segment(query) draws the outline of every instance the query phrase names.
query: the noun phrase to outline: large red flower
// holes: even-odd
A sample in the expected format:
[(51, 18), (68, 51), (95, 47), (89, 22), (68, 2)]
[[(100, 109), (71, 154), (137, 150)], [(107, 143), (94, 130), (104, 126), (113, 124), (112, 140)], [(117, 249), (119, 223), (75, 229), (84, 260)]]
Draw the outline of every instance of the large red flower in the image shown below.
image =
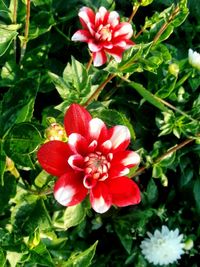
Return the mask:
[(127, 150), (126, 149), (130, 142), (130, 133), (127, 127), (119, 125), (108, 129), (102, 120), (96, 118), (92, 118), (89, 112), (78, 104), (72, 104), (67, 111), (65, 115), (64, 122), (65, 129), (68, 136), (68, 143), (59, 140), (50, 141), (42, 145), (37, 154), (39, 162), (46, 171), (51, 174), (59, 177), (55, 184), (54, 193), (56, 200), (61, 204), (65, 206), (71, 206), (79, 203), (89, 194), (90, 200), (92, 207), (96, 212), (103, 213), (107, 211), (112, 204), (121, 207), (136, 204), (140, 202), (140, 192), (136, 183), (129, 178), (125, 176), (129, 172), (129, 168), (135, 166), (139, 163), (140, 159), (139, 155), (135, 152)]
[(72, 41), (78, 41), (87, 42), (89, 48), (92, 53), (94, 66), (100, 66), (104, 64), (107, 60), (106, 53), (112, 55), (117, 62), (120, 62), (122, 58), (122, 53), (129, 48), (135, 44), (129, 39), (133, 36), (133, 32), (131, 24), (127, 22), (120, 22), (119, 14), (115, 11), (108, 12), (105, 7), (100, 7), (96, 15), (91, 8), (86, 7), (82, 7), (78, 13), (83, 29), (77, 31), (72, 37)]

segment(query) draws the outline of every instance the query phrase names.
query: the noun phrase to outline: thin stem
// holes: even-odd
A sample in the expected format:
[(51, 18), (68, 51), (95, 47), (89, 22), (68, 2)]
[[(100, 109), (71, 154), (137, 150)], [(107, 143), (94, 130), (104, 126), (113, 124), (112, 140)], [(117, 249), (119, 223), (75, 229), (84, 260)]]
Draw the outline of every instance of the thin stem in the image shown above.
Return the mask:
[(172, 13), (169, 18), (167, 22), (164, 23), (154, 38), (153, 43), (154, 44), (155, 44), (166, 29), (170, 23), (179, 12), (180, 10), (179, 6), (177, 6)]
[(93, 61), (93, 59), (92, 54), (91, 56), (88, 63), (86, 68), (87, 72), (88, 72), (90, 68)]
[[(185, 140), (179, 144), (173, 147), (166, 152), (155, 160), (154, 163), (153, 163), (150, 165), (143, 166), (136, 171), (132, 176), (132, 178), (142, 174), (143, 172), (149, 168), (154, 164), (160, 162), (166, 158), (166, 157), (175, 152), (179, 150), (185, 146), (189, 144), (195, 140), (190, 138)], [(199, 136), (199, 135), (200, 134), (196, 135)]]
[(133, 8), (131, 16), (129, 18), (128, 22), (130, 22), (134, 19), (133, 18), (138, 10), (139, 6), (140, 5), (137, 5), (133, 6)]
[(173, 110), (174, 110), (178, 113), (179, 113), (184, 116), (191, 120), (192, 121), (196, 122), (196, 120), (194, 119), (189, 115), (183, 111), (174, 106), (162, 99), (154, 95), (155, 98), (166, 106), (172, 109)]
[(134, 36), (134, 39), (136, 39), (142, 34), (145, 29), (145, 27), (142, 27), (140, 31)]
[[(171, 104), (164, 100), (158, 97), (153, 94), (152, 95), (153, 97), (160, 102), (166, 106), (172, 109), (173, 110), (177, 111), (176, 112), (181, 114), (182, 115), (183, 115), (192, 121), (196, 122), (198, 121), (194, 119), (189, 115), (185, 112), (177, 108)], [(119, 77), (123, 80), (129, 83), (131, 83), (131, 81), (125, 77)]]
[(106, 85), (106, 84), (112, 80), (116, 75), (117, 74), (110, 74), (106, 80), (101, 84), (99, 86), (95, 91), (83, 105), (84, 106), (86, 107), (87, 106), (95, 99), (97, 99), (99, 95)]
[(27, 0), (26, 11), (26, 18), (25, 27), (24, 40), (22, 41), (21, 52), (21, 61), (23, 58), (26, 50), (28, 39), (29, 30), (30, 16), (30, 8), (31, 0)]
[[(13, 12), (12, 23), (15, 24), (17, 23), (17, 12), (18, 4), (18, 0), (14, 0), (13, 7)], [(14, 53), (15, 59), (17, 62), (17, 41), (15, 36), (13, 45), (14, 47)]]

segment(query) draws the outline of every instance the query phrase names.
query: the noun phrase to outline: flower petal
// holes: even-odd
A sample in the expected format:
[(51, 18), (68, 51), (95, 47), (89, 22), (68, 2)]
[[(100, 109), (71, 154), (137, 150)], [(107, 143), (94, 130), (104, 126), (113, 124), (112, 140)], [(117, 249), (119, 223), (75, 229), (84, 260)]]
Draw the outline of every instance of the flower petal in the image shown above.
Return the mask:
[(37, 153), (38, 160), (43, 169), (49, 173), (56, 176), (60, 176), (70, 170), (72, 168), (68, 165), (67, 161), (72, 152), (68, 144), (61, 141), (56, 140), (45, 143), (41, 146)]
[(71, 38), (72, 41), (76, 41), (87, 42), (90, 40), (91, 36), (91, 35), (88, 31), (84, 30), (77, 30), (79, 31), (75, 32)]
[(108, 25), (109, 23), (112, 27), (116, 27), (119, 23), (119, 18), (120, 20), (119, 14), (115, 11), (111, 11), (108, 17)]
[(73, 169), (76, 171), (83, 171), (84, 158), (81, 155), (77, 154), (75, 155), (71, 155), (68, 160), (68, 163), (72, 168)]
[(69, 135), (68, 139), (68, 143), (71, 149), (74, 153), (79, 153), (77, 154), (85, 155), (87, 152), (88, 143), (86, 139), (81, 135), (76, 133), (73, 133)]
[(102, 45), (100, 44), (95, 43), (95, 40), (90, 40), (88, 43), (89, 50), (92, 52), (97, 52), (101, 50), (102, 49)]
[(77, 204), (81, 202), (86, 196), (88, 191), (83, 185), (82, 181), (82, 177), (83, 176), (78, 173), (72, 172), (68, 172), (60, 177), (56, 182), (54, 188), (54, 194), (55, 198), (61, 205), (66, 206), (72, 206)]
[(107, 59), (105, 52), (102, 50), (98, 52), (94, 52), (92, 53), (93, 59), (93, 65), (96, 67), (98, 67), (106, 63)]
[(112, 179), (108, 180), (107, 183), (106, 183), (109, 188), (109, 192), (111, 193), (112, 197), (112, 204), (116, 205), (117, 206), (122, 207), (130, 205), (138, 204), (140, 201), (141, 200), (140, 195), (140, 191), (136, 183), (127, 177), (118, 177), (120, 178)]
[(88, 136), (88, 138), (91, 142), (92, 140), (96, 140), (98, 141), (100, 139), (104, 138), (107, 134), (107, 129), (105, 124), (102, 120), (98, 118), (96, 118), (92, 119), (89, 123)]
[(133, 167), (139, 164), (140, 160), (140, 157), (136, 152), (127, 150), (126, 151), (122, 151), (115, 153), (114, 154), (113, 161), (112, 159), (111, 165), (115, 166), (120, 164), (129, 168)]
[(95, 187), (90, 190), (90, 200), (92, 207), (95, 211), (99, 213), (103, 213), (107, 211), (110, 207), (112, 202), (112, 199), (107, 187), (104, 183), (105, 182), (98, 182), (98, 183)]
[(118, 25), (117, 26), (115, 29), (114, 34), (113, 33), (114, 38), (119, 37), (119, 36), (123, 38), (129, 39), (131, 38), (133, 34), (133, 30), (131, 24), (127, 22), (123, 22)]
[(69, 135), (72, 133), (78, 133), (84, 136), (87, 134), (88, 130), (88, 126), (89, 122), (92, 118), (90, 114), (86, 109), (81, 106), (77, 104), (71, 104), (65, 115), (64, 120), (65, 129), (68, 136)]
[(130, 142), (130, 134), (129, 129), (125, 126), (118, 125), (113, 127), (108, 130), (109, 133), (108, 134), (109, 138), (108, 138), (112, 143), (112, 148), (115, 152), (125, 150), (129, 144)]
[(87, 24), (94, 24), (95, 22), (95, 14), (92, 9), (91, 9), (87, 7), (82, 7), (79, 12), (78, 15), (80, 19), (80, 21), (83, 27), (86, 28), (87, 28)]

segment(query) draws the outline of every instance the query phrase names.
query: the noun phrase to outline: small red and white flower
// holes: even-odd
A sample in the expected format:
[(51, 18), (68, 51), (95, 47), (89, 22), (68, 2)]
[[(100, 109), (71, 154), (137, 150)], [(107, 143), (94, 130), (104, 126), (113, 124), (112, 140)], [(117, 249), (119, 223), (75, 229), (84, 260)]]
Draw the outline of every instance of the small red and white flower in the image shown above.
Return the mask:
[(37, 154), (40, 165), (49, 173), (55, 176), (59, 177), (54, 186), (54, 196), (59, 203), (65, 206), (72, 206), (82, 202), (89, 193), (91, 205), (94, 210), (99, 213), (104, 213), (110, 208), (112, 204), (121, 207), (140, 203), (140, 192), (136, 183), (126, 176), (129, 172), (129, 168), (136, 166), (140, 161), (139, 155), (135, 152), (126, 149), (130, 142), (130, 133), (127, 127), (119, 125), (108, 129), (102, 120), (98, 118), (92, 118), (89, 112), (84, 108), (77, 104), (72, 104), (67, 111), (64, 118), (64, 124), (66, 132), (68, 136), (68, 142), (56, 140), (50, 141), (41, 146)]
[(114, 57), (117, 62), (121, 62), (123, 52), (133, 46), (134, 42), (129, 39), (133, 36), (133, 32), (131, 24), (127, 22), (120, 22), (120, 18), (118, 13), (115, 11), (108, 12), (105, 7), (100, 7), (96, 15), (93, 10), (87, 7), (82, 7), (78, 14), (83, 29), (79, 30), (72, 35), (72, 40), (75, 41), (87, 42), (89, 49), (92, 53), (93, 61), (94, 66), (100, 66), (107, 62), (107, 58), (106, 53)]

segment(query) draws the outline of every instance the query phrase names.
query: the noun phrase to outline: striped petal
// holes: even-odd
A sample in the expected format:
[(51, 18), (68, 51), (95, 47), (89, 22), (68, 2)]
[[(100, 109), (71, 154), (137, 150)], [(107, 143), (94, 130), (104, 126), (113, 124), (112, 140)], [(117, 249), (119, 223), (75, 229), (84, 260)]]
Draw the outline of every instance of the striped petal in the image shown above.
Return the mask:
[(76, 171), (83, 171), (84, 158), (81, 155), (77, 154), (75, 155), (73, 155), (68, 158), (68, 163), (72, 168), (73, 169)]
[(108, 25), (109, 23), (112, 27), (116, 27), (119, 23), (120, 18), (118, 13), (115, 11), (111, 11), (108, 17)]
[(96, 186), (91, 189), (90, 194), (90, 200), (92, 207), (95, 211), (99, 213), (103, 213), (107, 211), (110, 207), (112, 203), (112, 199), (107, 187), (103, 182), (99, 182)]
[(105, 137), (107, 133), (107, 129), (105, 124), (102, 120), (98, 118), (96, 118), (92, 119), (89, 123), (88, 134), (89, 136), (87, 137), (91, 140), (93, 140), (100, 141), (98, 140)]
[(120, 36), (124, 38), (129, 39), (131, 38), (133, 34), (133, 30), (131, 24), (127, 22), (123, 22), (119, 24), (115, 29), (113, 36), (115, 39), (115, 37), (119, 37)]
[(83, 27), (86, 28), (87, 28), (87, 25), (90, 24), (94, 24), (95, 22), (95, 14), (92, 9), (91, 9), (87, 7), (82, 7), (79, 12), (78, 15), (80, 19), (80, 21)]
[(97, 52), (101, 50), (102, 49), (102, 45), (101, 44), (97, 44), (96, 45), (95, 40), (91, 40), (88, 42), (88, 46), (91, 52)]
[(130, 133), (127, 127), (125, 126), (117, 125), (108, 130), (109, 134), (108, 132), (109, 138), (108, 138), (112, 143), (112, 150), (116, 152), (115, 153), (118, 151), (122, 151), (126, 149), (130, 142)]
[(54, 196), (55, 198), (61, 205), (66, 206), (72, 206), (77, 204), (81, 202), (86, 196), (88, 191), (83, 185), (82, 181), (82, 177), (80, 174), (73, 172), (68, 172), (68, 173), (61, 176), (56, 182), (54, 188)]
[(114, 154), (113, 161), (112, 159), (111, 165), (115, 166), (116, 165), (121, 165), (125, 166), (129, 168), (133, 167), (139, 164), (140, 160), (140, 156), (135, 152), (134, 151), (130, 151), (126, 150), (128, 151), (122, 151), (115, 153)]
[(105, 52), (102, 50), (98, 52), (94, 52), (92, 53), (93, 59), (93, 65), (96, 67), (98, 67), (106, 63), (107, 59)]
[(78, 41), (87, 42), (91, 39), (91, 35), (88, 31), (84, 30), (78, 30), (78, 31), (74, 33), (71, 39), (73, 41)]
[(139, 203), (141, 199), (140, 195), (140, 191), (136, 183), (127, 177), (119, 177), (119, 178), (108, 180), (107, 185), (109, 189), (109, 191), (112, 196), (112, 204), (117, 205), (115, 206), (122, 207), (137, 204)]
[(49, 173), (56, 176), (60, 176), (70, 170), (72, 168), (68, 165), (67, 161), (72, 152), (68, 144), (61, 141), (56, 140), (45, 143), (41, 146), (37, 154), (38, 160), (43, 169)]
[(73, 133), (69, 135), (68, 139), (68, 143), (71, 149), (74, 153), (79, 153), (77, 154), (85, 155), (87, 153), (88, 143), (86, 139), (82, 135), (75, 133)]
[(81, 106), (77, 104), (71, 104), (65, 115), (64, 120), (65, 129), (68, 136), (69, 135), (72, 133), (77, 133), (83, 136), (86, 136), (88, 129), (89, 122), (92, 118), (90, 114), (86, 109)]

